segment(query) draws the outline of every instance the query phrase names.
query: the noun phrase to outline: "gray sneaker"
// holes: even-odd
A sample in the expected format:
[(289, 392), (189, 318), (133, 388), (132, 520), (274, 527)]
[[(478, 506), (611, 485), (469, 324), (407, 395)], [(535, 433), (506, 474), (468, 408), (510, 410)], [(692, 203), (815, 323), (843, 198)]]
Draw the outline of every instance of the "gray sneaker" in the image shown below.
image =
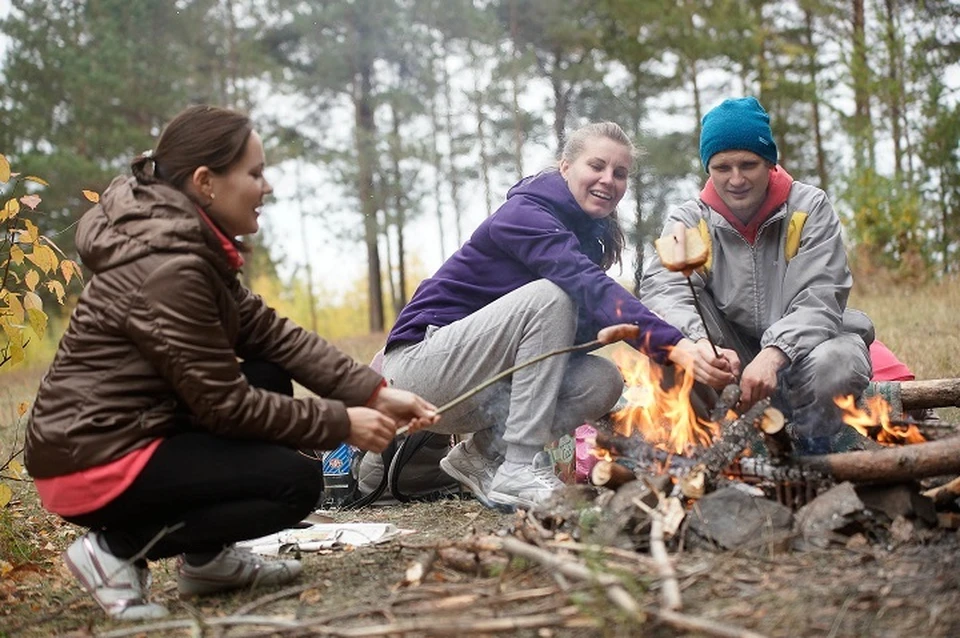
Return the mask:
[(538, 453), (530, 464), (513, 463), (506, 460), (497, 471), (488, 494), (490, 500), (497, 505), (530, 508), (545, 501), (556, 491), (565, 485), (556, 475), (553, 464), (548, 453), (544, 451)]
[(138, 620), (164, 617), (168, 614), (167, 609), (161, 605), (148, 602), (147, 595), (150, 584), (149, 570), (144, 567), (138, 567), (126, 560), (116, 557), (101, 547), (99, 533), (91, 531), (74, 542), (63, 554), (63, 558), (69, 569), (109, 616), (123, 620)]
[(180, 594), (186, 596), (204, 595), (233, 589), (244, 588), (254, 589), (258, 587), (280, 585), (288, 583), (298, 577), (303, 569), (299, 560), (266, 560), (244, 548), (228, 546), (216, 557), (204, 565), (198, 566), (189, 565), (182, 557), (178, 560), (178, 589)]
[(496, 507), (490, 501), (488, 495), (495, 474), (502, 461), (502, 458), (491, 459), (484, 456), (474, 444), (472, 439), (467, 439), (453, 447), (439, 463), (440, 467), (445, 473), (461, 483), (474, 494), (478, 501), (490, 508)]

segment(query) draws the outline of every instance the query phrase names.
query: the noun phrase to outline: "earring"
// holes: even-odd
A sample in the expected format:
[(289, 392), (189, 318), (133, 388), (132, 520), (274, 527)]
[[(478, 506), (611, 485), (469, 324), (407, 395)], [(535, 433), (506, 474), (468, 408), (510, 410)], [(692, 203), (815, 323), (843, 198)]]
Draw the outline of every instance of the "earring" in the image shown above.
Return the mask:
[(211, 192), (210, 195), (211, 200), (215, 200), (215, 193)]

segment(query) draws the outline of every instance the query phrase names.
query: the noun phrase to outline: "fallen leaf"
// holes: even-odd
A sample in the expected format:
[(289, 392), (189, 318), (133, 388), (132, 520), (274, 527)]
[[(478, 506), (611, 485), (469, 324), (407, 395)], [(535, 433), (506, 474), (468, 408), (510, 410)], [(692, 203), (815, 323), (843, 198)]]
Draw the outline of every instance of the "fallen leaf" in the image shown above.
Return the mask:
[(87, 200), (93, 203), (98, 203), (100, 198), (99, 194), (94, 191), (83, 189), (82, 193)]
[(5, 483), (0, 483), (0, 508), (6, 507), (11, 500), (13, 495), (11, 488)]

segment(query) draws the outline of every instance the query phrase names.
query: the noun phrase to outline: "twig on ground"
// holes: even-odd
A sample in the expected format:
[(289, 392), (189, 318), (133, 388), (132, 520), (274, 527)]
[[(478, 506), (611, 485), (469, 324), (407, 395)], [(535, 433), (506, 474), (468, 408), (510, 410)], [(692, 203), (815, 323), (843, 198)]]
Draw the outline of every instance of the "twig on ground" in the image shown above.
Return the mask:
[[(634, 499), (634, 505), (649, 515), (651, 521), (650, 538), (650, 554), (654, 561), (657, 571), (662, 583), (661, 594), (661, 608), (668, 611), (676, 611), (682, 608), (682, 602), (679, 585), (674, 568), (667, 551), (664, 540), (664, 524), (663, 517), (659, 509), (651, 508), (640, 499)], [(661, 496), (660, 504), (664, 502)]]

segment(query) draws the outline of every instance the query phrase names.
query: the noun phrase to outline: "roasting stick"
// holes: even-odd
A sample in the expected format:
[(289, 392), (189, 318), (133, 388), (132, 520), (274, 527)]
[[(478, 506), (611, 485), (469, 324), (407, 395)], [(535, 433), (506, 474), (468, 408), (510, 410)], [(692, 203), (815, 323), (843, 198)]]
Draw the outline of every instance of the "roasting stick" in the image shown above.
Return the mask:
[[(599, 330), (597, 339), (581, 344), (553, 350), (542, 354), (522, 363), (518, 364), (499, 373), (441, 406), (436, 410), (435, 414), (439, 415), (467, 400), (497, 382), (528, 366), (557, 355), (592, 349), (598, 347), (611, 344), (624, 339), (639, 337), (639, 327), (632, 324), (616, 324)], [(397, 429), (396, 434), (398, 436), (406, 433), (411, 429), (408, 424)]]
[(693, 296), (694, 305), (703, 324), (706, 335), (716, 357), (720, 358), (721, 356), (713, 338), (710, 333), (709, 327), (703, 313), (696, 289), (692, 282), (690, 275), (686, 273), (685, 277)]

